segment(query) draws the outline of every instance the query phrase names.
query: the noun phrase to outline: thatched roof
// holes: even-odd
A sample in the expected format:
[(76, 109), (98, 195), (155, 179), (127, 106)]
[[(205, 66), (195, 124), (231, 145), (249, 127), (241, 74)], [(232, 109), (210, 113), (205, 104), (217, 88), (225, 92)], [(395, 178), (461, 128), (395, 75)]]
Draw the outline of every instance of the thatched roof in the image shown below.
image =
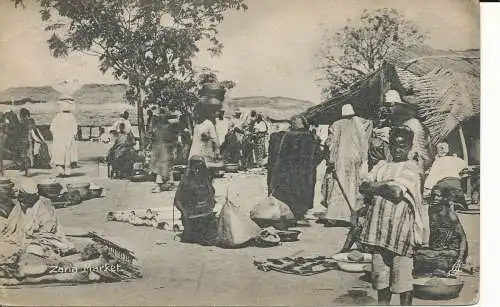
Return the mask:
[(33, 103), (42, 103), (56, 101), (61, 94), (56, 90), (52, 87), (48, 86), (35, 87), (31, 86), (27, 86), (23, 87), (12, 87), (0, 92), (0, 104), (12, 104), (13, 101), (15, 105), (23, 104), (28, 102)]
[(397, 67), (398, 75), (407, 92), (415, 98), (418, 109), (418, 115), (429, 129), (433, 144), (445, 139), (460, 123), (480, 114), (480, 50), (456, 51), (442, 51), (434, 50), (428, 47), (415, 47), (404, 51), (400, 50), (393, 53), (388, 60), (392, 64)]
[(116, 103), (127, 103), (125, 96), (126, 91), (128, 87), (126, 84), (85, 84), (80, 88), (73, 93), (73, 97), (77, 103), (82, 104), (93, 104)]
[(314, 107), (308, 109), (303, 115), (324, 124), (329, 124), (339, 119), (342, 105), (349, 103), (353, 105), (359, 115), (372, 119), (380, 103), (384, 92), (390, 88), (398, 90), (402, 95), (413, 95), (418, 106), (418, 115), (429, 129), (434, 142), (441, 140), (447, 136), (459, 123), (479, 114), (480, 110), (480, 86), (479, 82), (480, 68), (479, 50), (455, 51), (449, 51), (435, 50), (426, 46), (420, 46), (407, 49), (394, 51), (387, 59), (387, 61), (383, 67), (352, 86), (350, 90)]

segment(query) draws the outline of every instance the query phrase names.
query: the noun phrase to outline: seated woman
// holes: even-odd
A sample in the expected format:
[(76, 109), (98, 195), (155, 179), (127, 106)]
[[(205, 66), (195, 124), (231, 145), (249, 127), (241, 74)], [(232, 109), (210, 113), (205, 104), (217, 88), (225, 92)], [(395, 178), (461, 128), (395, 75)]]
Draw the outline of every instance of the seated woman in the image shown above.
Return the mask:
[(415, 261), (414, 275), (445, 275), (451, 270), (455, 268), (459, 268), (461, 263), (465, 261), (468, 251), (468, 247), (466, 235), (458, 217), (454, 210), (454, 204), (457, 202), (463, 203), (465, 201), (459, 179), (450, 177), (440, 180), (434, 187), (431, 193), (429, 210), (430, 230), (430, 237), (429, 248), (416, 250)]
[(136, 158), (136, 154), (134, 148), (134, 141), (130, 134), (126, 132), (126, 128), (124, 123), (120, 123), (119, 128), (114, 145), (110, 148), (108, 155), (108, 160), (110, 163), (112, 168), (113, 174), (116, 178), (125, 178), (129, 177), (132, 173), (133, 168), (133, 164)]
[(188, 243), (197, 243), (205, 245), (213, 244), (216, 234), (216, 220), (213, 211), (215, 204), (215, 192), (206, 163), (203, 157), (195, 155), (190, 158), (186, 174), (180, 183), (176, 192), (174, 202), (175, 207), (181, 212), (184, 229), (182, 236), (182, 241)]

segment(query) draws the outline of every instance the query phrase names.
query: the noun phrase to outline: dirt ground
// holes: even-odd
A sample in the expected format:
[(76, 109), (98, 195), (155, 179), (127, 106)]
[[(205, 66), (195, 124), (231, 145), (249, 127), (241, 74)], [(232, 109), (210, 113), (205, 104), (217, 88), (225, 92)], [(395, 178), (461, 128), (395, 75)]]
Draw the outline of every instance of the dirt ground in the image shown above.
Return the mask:
[[(105, 152), (101, 144), (79, 144), (81, 167), (75, 170), (75, 176), (64, 180), (90, 181), (105, 188), (105, 197), (86, 201), (79, 205), (57, 210), (61, 223), (65, 226), (77, 227), (86, 230), (92, 230), (107, 236), (119, 238), (129, 248), (135, 251), (145, 277), (130, 282), (68, 286), (34, 286), (0, 290), (1, 305), (118, 305), (122, 306), (195, 305), (312, 306), (340, 304), (349, 304), (354, 302), (340, 298), (352, 289), (363, 289), (370, 298), (376, 299), (376, 294), (369, 284), (361, 278), (363, 274), (348, 273), (336, 270), (308, 277), (304, 277), (274, 272), (261, 272), (253, 265), (253, 261), (288, 256), (331, 256), (340, 249), (348, 230), (344, 228), (326, 228), (313, 222), (311, 227), (301, 228), (302, 234), (299, 241), (271, 248), (248, 247), (241, 249), (225, 249), (180, 243), (176, 240), (173, 232), (115, 222), (107, 222), (106, 215), (107, 211), (153, 207), (172, 207), (174, 192), (151, 193), (152, 183), (133, 183), (121, 180), (110, 180), (100, 175), (94, 158)], [(219, 204), (223, 202), (229, 184), (229, 198), (246, 212), (265, 197), (265, 174), (252, 174), (240, 173), (216, 180), (215, 185)], [(414, 304), (423, 305), (445, 305), (470, 304), (476, 302), (479, 296), (479, 278), (464, 276), (465, 286), (459, 298), (447, 301), (426, 301), (415, 299)], [(479, 215), (460, 215), (468, 236), (472, 261), (479, 262)], [(52, 175), (50, 170), (35, 171), (31, 174), (35, 181)], [(21, 178), (17, 171), (8, 171), (8, 176), (16, 180)], [(321, 210), (319, 203), (319, 181), (315, 205), (315, 211)], [(399, 298), (394, 296), (391, 304), (399, 304)], [(324, 174), (320, 166), (319, 178)]]

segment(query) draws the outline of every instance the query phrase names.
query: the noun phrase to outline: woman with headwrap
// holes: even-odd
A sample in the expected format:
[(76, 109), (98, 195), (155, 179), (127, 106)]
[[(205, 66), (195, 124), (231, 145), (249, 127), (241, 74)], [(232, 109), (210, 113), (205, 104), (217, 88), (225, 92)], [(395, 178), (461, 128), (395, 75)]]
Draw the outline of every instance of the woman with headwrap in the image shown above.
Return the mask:
[(433, 188), (431, 194), (429, 208), (430, 233), (429, 248), (417, 250), (415, 256), (415, 275), (445, 275), (454, 268), (459, 269), (462, 263), (464, 263), (468, 253), (468, 247), (466, 235), (462, 225), (456, 213), (454, 208), (456, 204), (465, 205), (465, 199), (459, 178), (444, 178), (437, 183)]
[(254, 128), (253, 135), (254, 143), (255, 161), (257, 165), (261, 165), (264, 159), (267, 155), (266, 150), (266, 142), (268, 130), (267, 124), (264, 120), (262, 114), (258, 114), (256, 120), (254, 124)]
[(132, 174), (133, 164), (137, 157), (133, 147), (134, 145), (134, 140), (130, 133), (127, 132), (126, 127), (124, 123), (120, 123), (117, 128), (118, 130), (115, 142), (111, 148), (108, 153), (108, 162), (109, 160), (114, 174), (117, 178), (121, 179), (130, 177)]
[(151, 134), (151, 157), (150, 166), (151, 172), (156, 175), (156, 184), (152, 191), (155, 193), (160, 192), (165, 184), (167, 184), (166, 188), (171, 188), (173, 181), (173, 168), (176, 157), (178, 139), (182, 130), (180, 120), (180, 113), (163, 110), (161, 112), (153, 123)]
[(216, 228), (215, 219), (213, 212), (215, 205), (215, 192), (210, 174), (204, 158), (200, 156), (194, 155), (189, 159), (187, 173), (182, 179), (175, 194), (174, 205), (181, 212), (184, 229), (182, 236), (182, 241), (189, 243), (212, 244), (215, 237)]
[(320, 141), (311, 133), (306, 119), (302, 116), (297, 116), (292, 119), (290, 131), (280, 131), (271, 134), (269, 144), (267, 184), (268, 188), (268, 193), (288, 205), (296, 218), (300, 224), (307, 225), (308, 223), (303, 220), (305, 215), (308, 210), (313, 208), (314, 195), (316, 180), (316, 168), (323, 158)]

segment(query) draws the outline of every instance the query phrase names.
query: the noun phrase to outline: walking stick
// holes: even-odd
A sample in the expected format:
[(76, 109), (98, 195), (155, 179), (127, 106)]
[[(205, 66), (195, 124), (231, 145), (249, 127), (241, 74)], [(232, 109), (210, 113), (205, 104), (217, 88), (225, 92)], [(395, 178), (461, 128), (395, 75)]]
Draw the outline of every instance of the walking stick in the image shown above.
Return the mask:
[(349, 207), (352, 213), (354, 211), (352, 205), (351, 205), (346, 193), (341, 183), (340, 182), (336, 173), (336, 171), (334, 171), (333, 174), (334, 178), (337, 182), (340, 190)]

